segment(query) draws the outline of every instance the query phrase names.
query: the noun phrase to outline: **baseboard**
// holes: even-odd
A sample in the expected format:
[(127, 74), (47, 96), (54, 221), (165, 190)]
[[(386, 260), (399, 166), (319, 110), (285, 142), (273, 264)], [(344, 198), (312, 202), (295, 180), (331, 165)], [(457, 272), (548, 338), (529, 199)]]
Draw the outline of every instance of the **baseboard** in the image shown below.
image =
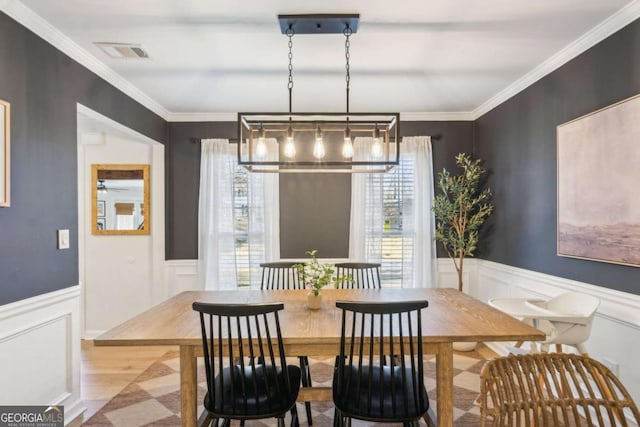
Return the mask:
[(8, 404), (61, 405), (65, 406), (65, 421), (69, 422), (85, 410), (80, 393), (80, 286), (73, 286), (68, 288), (4, 305), (0, 307), (0, 376), (3, 380), (0, 390), (0, 403)]

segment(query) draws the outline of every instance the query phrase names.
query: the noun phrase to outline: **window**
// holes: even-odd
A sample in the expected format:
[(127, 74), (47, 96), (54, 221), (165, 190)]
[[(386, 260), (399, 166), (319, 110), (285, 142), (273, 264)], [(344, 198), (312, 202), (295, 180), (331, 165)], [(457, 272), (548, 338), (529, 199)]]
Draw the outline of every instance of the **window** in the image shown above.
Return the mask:
[[(385, 174), (353, 174), (349, 252), (351, 260), (361, 260), (381, 263), (381, 283), (386, 287), (429, 287), (435, 285), (435, 244), (433, 240), (434, 221), (431, 205), (433, 197), (433, 174), (430, 137), (403, 137), (398, 166)], [(357, 138), (354, 144), (354, 148), (359, 157), (365, 159), (371, 154), (372, 138)]]
[(236, 165), (233, 174), (232, 187), (232, 196), (233, 228), (234, 256), (228, 258), (235, 266), (237, 287), (246, 287), (260, 283), (261, 275), (260, 263), (265, 262), (264, 210), (263, 183), (264, 174), (251, 174), (244, 168)]
[(278, 219), (278, 196), (277, 192), (278, 180), (274, 174), (262, 174), (250, 173), (237, 165), (235, 147), (226, 140), (203, 140), (201, 164), (199, 220), (199, 243), (200, 279), (203, 289), (232, 289), (238, 287), (259, 286), (261, 277), (260, 264), (279, 254), (279, 229), (273, 221)]
[(381, 279), (385, 286), (394, 287), (402, 287), (403, 280), (411, 280), (413, 268), (413, 251), (415, 235), (411, 222), (412, 216), (414, 177), (414, 161), (412, 156), (401, 154), (400, 164), (389, 172), (384, 174), (367, 174), (367, 191), (365, 196), (366, 214), (365, 256), (367, 260), (374, 260), (381, 263)]

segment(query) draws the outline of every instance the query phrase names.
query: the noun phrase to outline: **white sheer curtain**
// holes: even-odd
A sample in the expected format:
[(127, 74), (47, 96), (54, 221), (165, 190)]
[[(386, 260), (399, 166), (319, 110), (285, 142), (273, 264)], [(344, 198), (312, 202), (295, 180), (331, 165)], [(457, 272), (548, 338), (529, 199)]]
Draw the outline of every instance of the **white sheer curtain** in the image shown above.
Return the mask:
[(414, 159), (414, 192), (413, 219), (411, 223), (414, 228), (415, 241), (414, 246), (414, 279), (411, 287), (437, 287), (437, 260), (435, 240), (435, 218), (431, 208), (434, 197), (434, 182), (432, 145), (430, 136), (418, 136), (416, 137), (404, 137), (402, 141), (401, 152), (405, 152)]
[[(352, 191), (349, 252), (350, 259), (364, 261), (381, 263), (383, 280), (385, 276), (392, 278), (389, 282), (401, 283), (403, 287), (435, 287), (437, 274), (435, 243), (433, 237), (435, 222), (431, 207), (433, 196), (433, 173), (431, 139), (426, 137), (403, 137), (401, 148), (400, 165), (385, 174), (352, 174)], [(360, 160), (369, 160), (373, 138), (357, 138), (354, 142), (354, 157)], [(383, 253), (392, 253), (391, 257), (383, 257)], [(402, 223), (390, 225), (391, 221)]]
[[(259, 264), (270, 257), (277, 257), (279, 253), (279, 226), (278, 177), (265, 174), (252, 174), (237, 165), (236, 148), (225, 139), (202, 139), (198, 222), (199, 234), (199, 284), (201, 289), (235, 289), (240, 284), (254, 284), (259, 276)], [(274, 141), (268, 141), (269, 150), (277, 149)]]
[[(372, 218), (367, 222), (367, 189), (373, 184), (368, 182), (367, 177), (365, 173), (352, 173), (351, 192), (350, 227), (349, 250), (349, 259), (356, 261), (363, 261), (367, 259), (365, 250), (366, 244), (366, 235), (365, 230), (368, 224), (381, 223), (382, 219)], [(371, 148), (373, 144), (373, 138), (367, 138), (359, 137), (354, 139), (354, 154), (353, 159), (360, 161), (367, 161), (371, 159)], [(369, 213), (371, 215), (382, 214), (381, 210)]]

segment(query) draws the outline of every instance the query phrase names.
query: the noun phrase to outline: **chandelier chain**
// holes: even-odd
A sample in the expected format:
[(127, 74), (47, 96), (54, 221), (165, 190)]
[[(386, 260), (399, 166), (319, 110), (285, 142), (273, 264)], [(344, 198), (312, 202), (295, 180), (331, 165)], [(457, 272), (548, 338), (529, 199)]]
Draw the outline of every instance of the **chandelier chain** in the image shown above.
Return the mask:
[[(349, 114), (349, 102), (350, 80), (350, 36), (352, 35), (352, 31), (348, 24), (347, 24), (344, 31), (345, 39), (345, 49), (346, 71), (346, 113)], [(348, 116), (347, 121), (348, 123)]]
[(294, 33), (293, 27), (290, 25), (286, 32), (288, 39), (288, 49), (289, 47), (288, 56), (288, 80), (289, 102), (289, 112), (291, 115), (292, 109), (292, 90), (294, 85), (293, 80), (292, 72), (293, 68), (292, 63), (293, 54), (292, 51), (293, 43), (292, 41)]

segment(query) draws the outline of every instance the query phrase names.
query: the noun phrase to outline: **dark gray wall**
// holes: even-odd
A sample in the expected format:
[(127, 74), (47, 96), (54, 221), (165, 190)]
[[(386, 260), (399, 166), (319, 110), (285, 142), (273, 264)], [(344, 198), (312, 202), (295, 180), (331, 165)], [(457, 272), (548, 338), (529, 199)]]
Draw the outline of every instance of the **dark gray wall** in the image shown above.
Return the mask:
[(197, 259), (198, 245), (198, 211), (201, 139), (214, 138), (235, 139), (237, 129), (236, 122), (168, 122), (168, 143), (165, 147), (165, 157), (166, 207), (166, 259)]
[[(349, 174), (282, 174), (280, 178), (281, 248), (281, 257), (305, 257), (305, 250), (316, 249), (321, 257), (348, 257), (348, 247), (351, 185)], [(166, 148), (167, 205), (166, 252), (167, 259), (197, 259), (197, 221), (200, 154), (200, 138), (223, 138), (236, 139), (236, 122), (179, 123), (168, 123), (169, 142)], [(401, 136), (435, 135), (433, 143), (434, 167), (437, 172), (444, 167), (450, 169), (455, 168), (454, 157), (458, 152), (473, 152), (473, 122), (402, 122), (400, 128)]]
[(70, 229), (70, 242), (77, 242), (77, 155), (76, 102), (81, 103), (160, 142), (165, 142), (166, 130), (165, 121), (123, 94), (4, 14), (0, 12), (0, 98), (11, 103), (11, 208), (0, 208), (0, 305), (78, 284), (78, 249), (74, 246), (67, 250), (56, 250), (56, 229)]
[(575, 118), (636, 94), (640, 92), (640, 20), (635, 22), (616, 33), (477, 120), (476, 125), (476, 154), (486, 160), (486, 165), (492, 172), (490, 184), (495, 195), (495, 213), (488, 223), (490, 235), (482, 257), (496, 262), (586, 282), (640, 295), (640, 269), (631, 267), (557, 256), (556, 233), (557, 189), (556, 152), (556, 126)]

